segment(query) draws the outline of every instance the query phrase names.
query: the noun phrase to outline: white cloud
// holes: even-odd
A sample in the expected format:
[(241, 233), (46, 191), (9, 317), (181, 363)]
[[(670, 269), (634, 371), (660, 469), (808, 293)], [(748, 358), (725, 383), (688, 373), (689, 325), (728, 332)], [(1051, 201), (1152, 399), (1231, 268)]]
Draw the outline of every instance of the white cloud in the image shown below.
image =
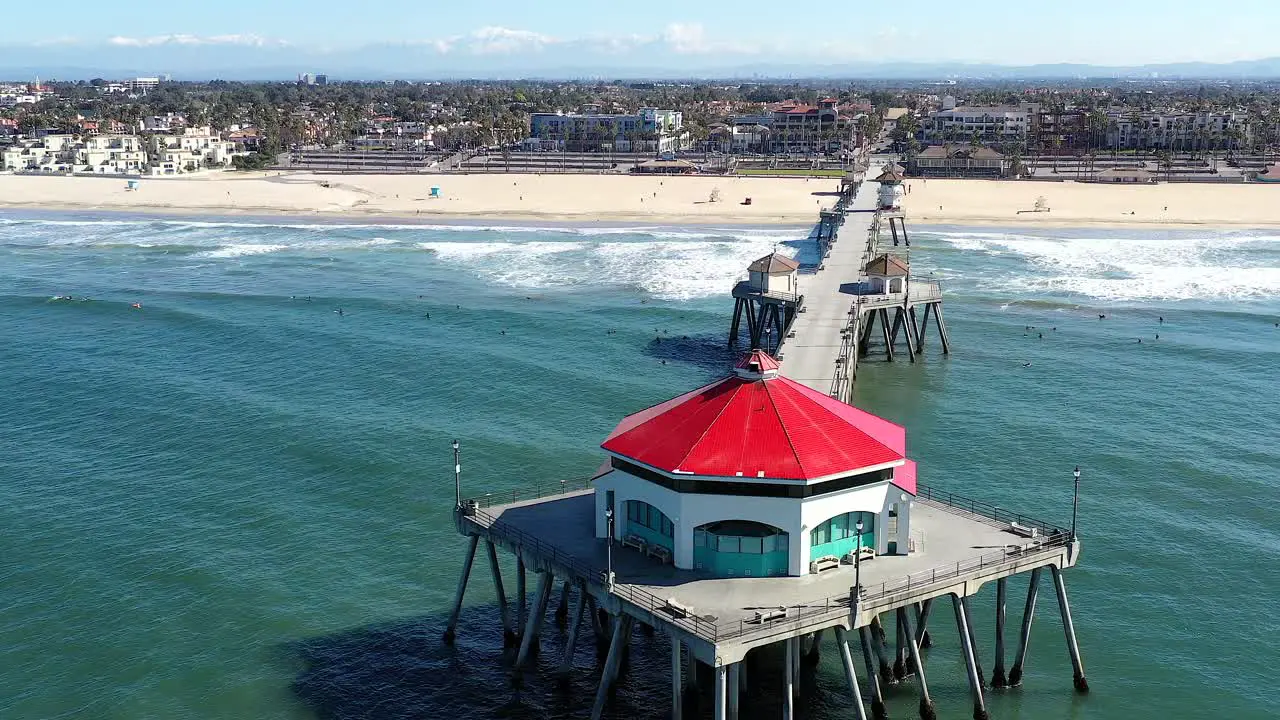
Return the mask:
[(661, 40), (675, 52), (691, 54), (707, 52), (711, 49), (706, 38), (704, 28), (698, 24), (671, 23), (662, 31)]
[(141, 38), (121, 36), (113, 36), (106, 41), (112, 45), (126, 47), (149, 47), (175, 45), (183, 46), (228, 45), (263, 47), (270, 45), (286, 45), (284, 41), (270, 40), (254, 34), (229, 34), (209, 36), (201, 36), (189, 34), (169, 34)]

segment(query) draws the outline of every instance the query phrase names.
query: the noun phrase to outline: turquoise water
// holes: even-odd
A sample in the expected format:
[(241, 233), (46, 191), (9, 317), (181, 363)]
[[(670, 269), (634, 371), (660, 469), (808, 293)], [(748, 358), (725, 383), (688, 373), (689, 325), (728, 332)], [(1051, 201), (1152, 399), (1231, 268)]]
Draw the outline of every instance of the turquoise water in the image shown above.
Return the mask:
[[(717, 377), (732, 357), (722, 346), (732, 307), (724, 295), (746, 263), (780, 243), (804, 253), (804, 228), (506, 228), (312, 224), (254, 219), (231, 223), (146, 218), (7, 214), (0, 224), (0, 718), (398, 718), (583, 717), (590, 703), (594, 653), (584, 641), (568, 694), (539, 672), (510, 683), (488, 580), (477, 572), (455, 650), (438, 641), (464, 547), (452, 527), (451, 438), (462, 439), (465, 489), (481, 492), (588, 474), (600, 463), (596, 446), (620, 416)], [(1279, 446), (1280, 238), (1260, 232), (1000, 231), (937, 227), (916, 232), (915, 266), (943, 279), (955, 355), (918, 364), (870, 362), (861, 367), (856, 404), (904, 424), (924, 482), (1062, 521), (1071, 517), (1071, 467), (1081, 465), (1082, 564), (1066, 575), (1092, 694), (1075, 697), (1053, 595), (1042, 592), (1024, 688), (988, 698), (995, 718), (1268, 717), (1280, 701), (1274, 682), (1280, 582), (1268, 568), (1280, 558)], [(665, 718), (667, 651), (660, 641), (641, 641), (618, 698), (618, 717)], [(929, 675), (941, 717), (968, 717), (968, 701), (949, 607), (935, 612)], [(806, 717), (852, 717), (830, 645), (802, 710)], [(777, 717), (776, 677), (765, 672), (746, 717)], [(975, 604), (986, 669), (992, 668), (990, 591)], [(893, 717), (914, 716), (914, 689), (892, 691)], [(552, 630), (539, 664), (554, 667), (562, 639)], [(1010, 618), (1020, 618), (1021, 585), (1011, 585)]]

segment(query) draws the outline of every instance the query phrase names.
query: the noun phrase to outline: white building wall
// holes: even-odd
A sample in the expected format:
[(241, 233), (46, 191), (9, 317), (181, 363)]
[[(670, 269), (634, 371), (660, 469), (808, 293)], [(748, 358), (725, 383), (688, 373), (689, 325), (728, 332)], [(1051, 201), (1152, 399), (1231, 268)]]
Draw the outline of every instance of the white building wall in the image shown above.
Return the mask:
[[(809, 533), (815, 526), (837, 515), (850, 512), (870, 512), (878, 515), (876, 531), (878, 554), (885, 554), (889, 537), (881, 528), (887, 524), (887, 506), (890, 487), (887, 482), (807, 499), (732, 496), (678, 493), (619, 470), (613, 471), (594, 480), (596, 512), (595, 526), (597, 538), (607, 538), (608, 529), (605, 515), (608, 491), (614, 491), (615, 539), (620, 541), (626, 534), (626, 501), (640, 500), (662, 511), (674, 525), (674, 562), (677, 568), (690, 569), (694, 567), (693, 537), (696, 527), (723, 520), (743, 520), (771, 525), (788, 533), (789, 574), (794, 576), (808, 574), (810, 542)], [(904, 539), (898, 547), (906, 548)], [(905, 527), (900, 517), (899, 528)]]

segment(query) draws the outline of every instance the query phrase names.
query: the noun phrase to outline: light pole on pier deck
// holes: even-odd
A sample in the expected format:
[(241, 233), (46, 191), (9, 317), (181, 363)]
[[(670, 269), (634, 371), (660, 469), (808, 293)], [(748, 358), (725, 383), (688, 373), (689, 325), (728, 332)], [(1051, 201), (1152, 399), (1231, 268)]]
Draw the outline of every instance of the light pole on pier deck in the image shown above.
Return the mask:
[(863, 522), (859, 519), (855, 524), (856, 539), (855, 558), (855, 600), (860, 601), (862, 593), (860, 583), (860, 574), (861, 536), (863, 528)]
[(454, 439), (452, 442), (452, 446), (454, 458), (455, 484), (455, 508), (462, 508), (460, 484), (460, 448), (458, 440)]
[(606, 509), (607, 531), (607, 574), (606, 581), (608, 589), (611, 591), (614, 583), (614, 573), (612, 569), (612, 543), (614, 532), (614, 513), (612, 508)]
[(1071, 532), (1071, 540), (1074, 542), (1076, 538), (1076, 527), (1078, 503), (1078, 495), (1081, 472), (1079, 466), (1075, 466), (1073, 473), (1074, 482), (1073, 503), (1073, 508)]

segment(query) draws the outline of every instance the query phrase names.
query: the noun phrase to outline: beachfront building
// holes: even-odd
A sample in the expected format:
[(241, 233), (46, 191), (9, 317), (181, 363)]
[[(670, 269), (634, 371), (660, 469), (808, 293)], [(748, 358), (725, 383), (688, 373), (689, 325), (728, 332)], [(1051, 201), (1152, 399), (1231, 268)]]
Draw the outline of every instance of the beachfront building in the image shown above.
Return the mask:
[(1218, 111), (1186, 112), (1169, 110), (1161, 111), (1135, 111), (1124, 109), (1106, 110), (1106, 148), (1123, 149), (1167, 149), (1173, 151), (1187, 151), (1205, 149), (1228, 149), (1242, 147), (1250, 141), (1251, 135), (1247, 112), (1239, 111)]
[(166, 113), (158, 115), (145, 116), (138, 121), (138, 127), (142, 132), (153, 133), (168, 133), (186, 127), (187, 119), (184, 115), (177, 113)]
[(38, 138), (22, 140), (4, 148), (0, 155), (0, 166), (3, 170), (25, 172), (72, 172), (75, 168), (78, 145), (74, 136), (65, 134), (45, 134)]
[(733, 119), (733, 126), (757, 135), (761, 134), (760, 128), (764, 129), (766, 142), (760, 144), (770, 153), (820, 153), (835, 152), (857, 144), (856, 114), (843, 111), (836, 97), (823, 98), (815, 105), (789, 100), (771, 105), (766, 113), (738, 116)]
[(98, 135), (85, 139), (77, 151), (76, 164), (76, 172), (110, 175), (142, 174), (148, 162), (148, 155), (142, 138), (135, 135)]
[(980, 140), (992, 142), (1021, 140), (1026, 138), (1031, 125), (1034, 108), (1029, 105), (1019, 106), (960, 106), (933, 112), (921, 126), (922, 140), (926, 142), (968, 141), (976, 135)]
[(625, 418), (600, 446), (610, 455), (609, 469), (594, 480), (595, 537), (608, 538), (611, 526), (616, 540), (683, 569), (699, 570), (717, 576), (802, 576), (850, 562), (859, 548), (864, 556), (908, 554), (911, 548), (910, 514), (916, 486), (916, 465), (905, 457), (905, 429), (779, 375), (778, 362), (758, 349), (743, 357), (730, 376)]
[(990, 148), (980, 147), (941, 145), (927, 148), (913, 157), (909, 164), (909, 171), (911, 175), (927, 177), (979, 177), (994, 178), (1007, 176), (1011, 166), (1011, 160), (1001, 153)]
[(155, 175), (170, 175), (200, 171), (205, 169), (231, 166), (234, 157), (245, 153), (235, 142), (223, 139), (208, 126), (190, 128), (181, 134), (157, 134), (150, 137), (150, 174)]
[(889, 254), (881, 254), (869, 262), (864, 268), (864, 272), (868, 279), (868, 285), (871, 294), (897, 294), (906, 292), (909, 273), (909, 266), (905, 260), (897, 256)]
[(535, 113), (530, 116), (530, 138), (526, 145), (548, 148), (584, 151), (596, 151), (612, 149), (621, 152), (641, 151), (652, 152), (673, 152), (682, 148), (689, 138), (683, 127), (683, 114), (678, 111), (646, 107), (633, 114), (591, 113), (572, 114), (558, 113)]

